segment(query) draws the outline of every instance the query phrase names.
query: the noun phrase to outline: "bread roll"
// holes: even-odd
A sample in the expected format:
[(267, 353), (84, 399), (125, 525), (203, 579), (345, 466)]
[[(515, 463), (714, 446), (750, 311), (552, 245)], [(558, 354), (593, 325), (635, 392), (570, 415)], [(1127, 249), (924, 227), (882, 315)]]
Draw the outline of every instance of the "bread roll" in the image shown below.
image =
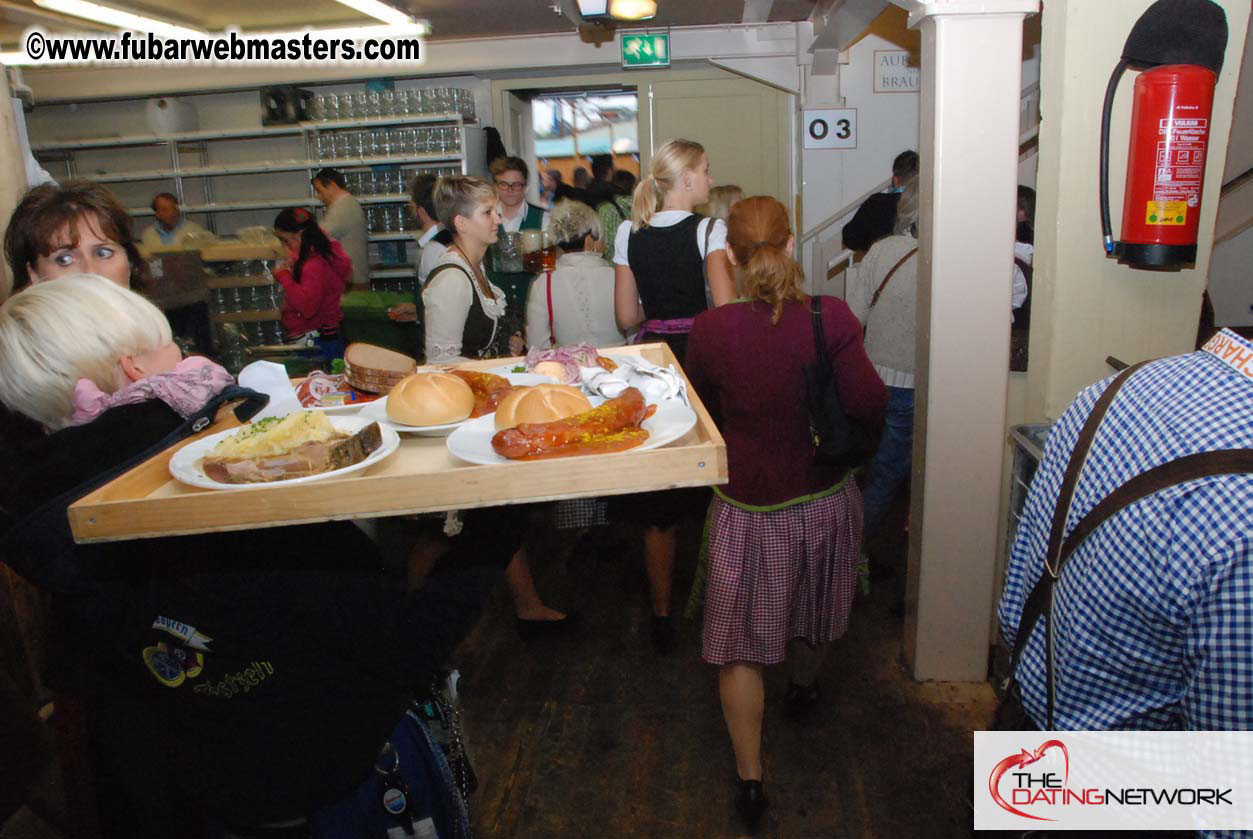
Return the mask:
[(514, 427), (522, 423), (535, 423), (550, 422), (572, 416), (591, 409), (590, 402), (580, 389), (568, 385), (541, 384), (530, 387), (519, 387), (514, 389), (502, 399), (495, 412), (495, 429), (500, 430)]
[(441, 425), (460, 421), (469, 417), (474, 407), (474, 396), (469, 386), (461, 379), (444, 372), (412, 374), (399, 381), (387, 395), (386, 412), (389, 419), (400, 424), (414, 426)]
[(557, 361), (544, 361), (535, 365), (532, 371), (534, 374), (546, 376), (552, 378), (558, 382), (567, 382), (567, 370), (565, 365)]

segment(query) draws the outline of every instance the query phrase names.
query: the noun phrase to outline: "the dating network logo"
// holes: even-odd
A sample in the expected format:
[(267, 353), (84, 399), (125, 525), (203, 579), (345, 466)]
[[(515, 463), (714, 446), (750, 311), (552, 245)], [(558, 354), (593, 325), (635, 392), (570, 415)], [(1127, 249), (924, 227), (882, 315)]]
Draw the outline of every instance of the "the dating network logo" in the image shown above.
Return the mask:
[[(1232, 789), (1228, 787), (1102, 785), (1070, 787), (1070, 755), (1066, 745), (1060, 738), (1042, 741), (1033, 751), (1025, 748), (999, 761), (993, 768), (988, 779), (989, 792), (994, 802), (1004, 810), (1016, 816), (1033, 820), (1054, 821), (1059, 820), (1039, 813), (1043, 811), (1059, 816), (1065, 811), (1052, 808), (1104, 808), (1115, 804), (1121, 807), (1186, 806), (1232, 806)], [(1032, 807), (1036, 812), (1024, 811), (1023, 807)], [(1038, 765), (1046, 758), (1050, 758), (1044, 765)]]
[[(1069, 778), (1069, 753), (1062, 740), (1052, 739), (1042, 743), (1033, 752), (1023, 748), (1019, 754), (1011, 755), (998, 762), (989, 776), (989, 793), (998, 806), (1015, 815), (1030, 819), (1054, 821), (1050, 818), (1024, 812), (1013, 805), (1028, 805), (1042, 801), (1049, 803), (1057, 803), (1058, 794), (1066, 792), (1066, 784)], [(1026, 768), (1041, 760), (1052, 749), (1060, 750), (1063, 761), (1064, 770), (1060, 778), (1055, 772), (1034, 773)], [(1007, 802), (1001, 793), (1001, 781), (1008, 774), (1012, 777), (1011, 801)]]

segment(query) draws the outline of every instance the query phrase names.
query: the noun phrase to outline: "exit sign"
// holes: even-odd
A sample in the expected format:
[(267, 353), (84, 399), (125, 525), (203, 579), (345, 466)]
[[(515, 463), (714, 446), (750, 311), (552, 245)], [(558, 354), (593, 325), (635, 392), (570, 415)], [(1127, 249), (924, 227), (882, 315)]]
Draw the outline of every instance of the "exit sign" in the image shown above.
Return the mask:
[(664, 67), (670, 65), (670, 37), (668, 33), (638, 34), (621, 34), (622, 65), (627, 68), (650, 67)]

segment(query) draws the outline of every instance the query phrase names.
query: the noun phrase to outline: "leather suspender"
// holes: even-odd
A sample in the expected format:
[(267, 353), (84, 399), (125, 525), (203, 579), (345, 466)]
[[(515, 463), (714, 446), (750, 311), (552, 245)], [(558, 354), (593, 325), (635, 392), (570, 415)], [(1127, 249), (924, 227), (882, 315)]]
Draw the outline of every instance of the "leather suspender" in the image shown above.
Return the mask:
[[(1066, 468), (1054, 511), (1043, 572), (1025, 602), (1010, 662), (1010, 682), (1015, 682), (1017, 666), (1031, 634), (1041, 617), (1051, 614), (1055, 588), (1067, 560), (1102, 523), (1126, 507), (1165, 488), (1212, 475), (1253, 473), (1253, 449), (1233, 449), (1202, 452), (1175, 459), (1148, 470), (1124, 482), (1084, 515), (1068, 535), (1064, 532), (1076, 487), (1094, 439), (1112, 402), (1125, 382), (1147, 362), (1142, 362), (1123, 371), (1106, 388), (1084, 423)], [(1053, 620), (1045, 621), (1045, 658), (1047, 689), (1047, 729), (1055, 729), (1055, 680), (1053, 650)]]

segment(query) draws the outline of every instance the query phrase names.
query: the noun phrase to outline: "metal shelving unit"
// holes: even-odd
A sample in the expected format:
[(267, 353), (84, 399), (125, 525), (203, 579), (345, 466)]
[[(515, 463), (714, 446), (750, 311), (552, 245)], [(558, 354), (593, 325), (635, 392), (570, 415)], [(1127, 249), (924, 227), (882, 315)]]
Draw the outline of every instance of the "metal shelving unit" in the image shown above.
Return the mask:
[(299, 122), (287, 125), (237, 129), (220, 129), (173, 133), (165, 137), (150, 134), (127, 135), (34, 143), (30, 146), (34, 152), (73, 150), (122, 146), (157, 145), (174, 142), (189, 143), (210, 140), (262, 138), (271, 136), (303, 134), (346, 129), (358, 129), (401, 124), (440, 124), (449, 123), (464, 124), (460, 113), (400, 115), (349, 120)]
[[(209, 229), (219, 230), (219, 214), (301, 206), (322, 209), (309, 184), (316, 171), (328, 167), (349, 171), (392, 166), (408, 170), (451, 167), (466, 173), (466, 124), (460, 112), (385, 116), (245, 128), (196, 130), (165, 135), (137, 134), (32, 143), (32, 149), (46, 166), (61, 162), (68, 177), (86, 177), (104, 184), (140, 184), (144, 182), (167, 182), (160, 187), (176, 194), (185, 214), (207, 214)], [(317, 155), (319, 134), (400, 126), (456, 127), (458, 152), (426, 152), (322, 158)], [(304, 173), (304, 194), (262, 198), (230, 200), (232, 177), (275, 173)], [(218, 162), (210, 160), (214, 142), (260, 140), (271, 138), (302, 138), (304, 155), (288, 144), (282, 158)], [(122, 163), (114, 162), (115, 155), (95, 155), (88, 164), (97, 171), (77, 171), (83, 151), (151, 147), (143, 169), (109, 171)], [(415, 243), (420, 231), (381, 231), (368, 233), (372, 253), (377, 249), (384, 263), (404, 254), (394, 243)], [(371, 278), (383, 286), (416, 282), (416, 266), (403, 263), (380, 265), (369, 273)], [(361, 206), (407, 204), (410, 195), (401, 191), (378, 194), (354, 194)], [(260, 313), (215, 313), (215, 323), (267, 321), (277, 317), (273, 312)], [(152, 208), (145, 206), (127, 209), (133, 218), (153, 217)], [(168, 152), (168, 165), (154, 165), (153, 155), (162, 147)], [(279, 187), (274, 192), (296, 191)]]
[[(460, 113), (375, 116), (363, 119), (310, 122), (251, 128), (202, 130), (174, 133), (163, 137), (147, 134), (32, 143), (32, 148), (48, 164), (59, 156), (68, 177), (87, 177), (101, 183), (128, 183), (148, 181), (172, 181), (185, 214), (206, 214), (317, 205), (313, 192), (297, 197), (265, 200), (231, 201), (214, 200), (212, 178), (301, 171), (311, 178), (320, 168), (359, 169), (382, 166), (412, 167), (455, 164), (465, 173), (465, 123)], [(429, 153), (320, 159), (311, 153), (319, 134), (344, 130), (362, 130), (395, 125), (450, 125), (458, 128), (460, 153)], [(259, 139), (282, 136), (304, 136), (306, 157), (300, 158), (207, 164), (209, 141)], [(170, 167), (111, 172), (76, 172), (74, 152), (83, 150), (168, 145)], [(402, 193), (356, 195), (362, 205), (406, 203), (410, 196)], [(207, 201), (187, 204), (184, 200), (184, 180), (203, 179), (203, 191)], [(401, 233), (372, 233), (371, 241), (404, 241), (408, 235)], [(127, 210), (136, 219), (154, 215), (151, 207), (134, 207)], [(184, 154), (199, 155), (200, 165), (182, 166)], [(195, 148), (184, 151), (179, 147), (194, 144)]]

